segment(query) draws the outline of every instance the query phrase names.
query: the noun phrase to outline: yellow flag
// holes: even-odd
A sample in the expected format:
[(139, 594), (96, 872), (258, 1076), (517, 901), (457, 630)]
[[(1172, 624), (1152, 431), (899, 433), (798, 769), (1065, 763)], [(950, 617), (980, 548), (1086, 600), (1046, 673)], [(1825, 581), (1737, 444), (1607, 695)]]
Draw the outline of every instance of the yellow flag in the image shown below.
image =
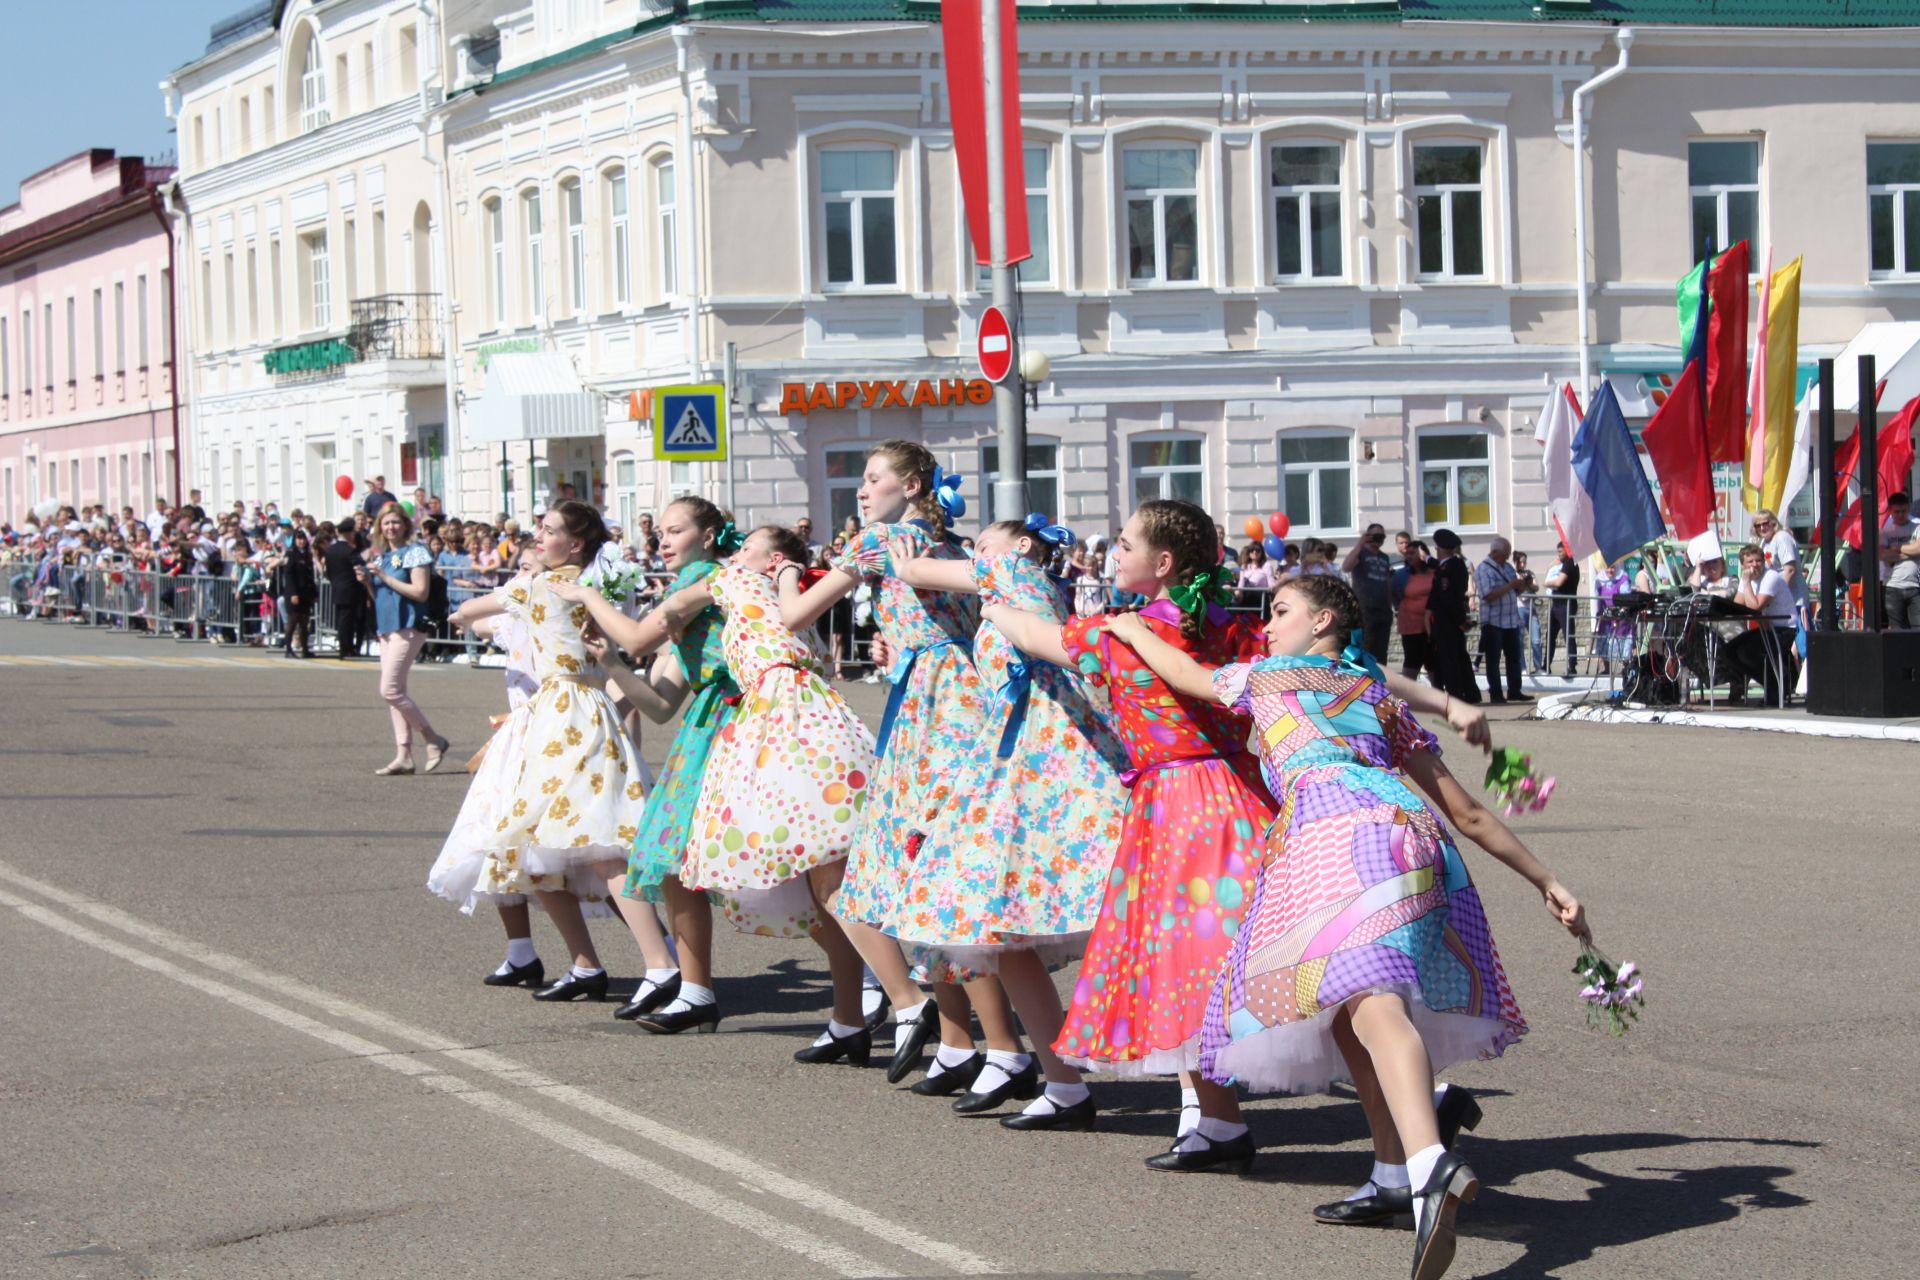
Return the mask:
[(1747, 510), (1780, 509), (1793, 454), (1797, 369), (1797, 337), (1802, 257), (1797, 257), (1762, 283), (1763, 315), (1750, 386), (1750, 418), (1743, 498)]

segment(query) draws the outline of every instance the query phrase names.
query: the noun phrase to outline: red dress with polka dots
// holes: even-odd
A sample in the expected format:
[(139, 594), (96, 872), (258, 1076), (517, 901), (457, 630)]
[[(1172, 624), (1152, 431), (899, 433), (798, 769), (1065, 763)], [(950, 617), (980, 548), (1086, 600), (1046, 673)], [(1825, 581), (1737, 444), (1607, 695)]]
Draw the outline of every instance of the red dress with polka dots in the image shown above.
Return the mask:
[[(1109, 695), (1112, 718), (1130, 754), (1130, 794), (1120, 842), (1062, 1031), (1052, 1047), (1062, 1058), (1078, 1065), (1129, 1075), (1161, 1075), (1196, 1069), (1206, 1004), (1253, 894), (1275, 805), (1246, 744), (1252, 721), (1219, 705), (1178, 695), (1106, 628), (1106, 614), (1068, 623), (1061, 638), (1076, 669)], [(1257, 624), (1215, 610), (1199, 642), (1187, 638), (1173, 602), (1160, 599), (1141, 611), (1156, 635), (1209, 666), (1256, 660), (1266, 653)]]

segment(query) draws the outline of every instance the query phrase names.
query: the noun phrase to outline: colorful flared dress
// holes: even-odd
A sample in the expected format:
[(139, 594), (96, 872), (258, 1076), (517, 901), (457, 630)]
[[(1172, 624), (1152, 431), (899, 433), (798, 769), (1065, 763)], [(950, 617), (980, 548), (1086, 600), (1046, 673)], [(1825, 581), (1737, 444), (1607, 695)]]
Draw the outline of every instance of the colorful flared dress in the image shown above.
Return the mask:
[(806, 936), (816, 924), (807, 870), (844, 859), (865, 802), (874, 764), (874, 737), (845, 700), (825, 682), (818, 652), (781, 622), (778, 592), (771, 578), (743, 567), (728, 567), (712, 578), (713, 596), (725, 617), (723, 637), (728, 665), (743, 689), (739, 709), (720, 730), (709, 758), (680, 878), (685, 886), (714, 893), (730, 921), (744, 932), (787, 937)]
[[(679, 874), (685, 857), (713, 743), (733, 713), (739, 694), (727, 665), (722, 639), (722, 616), (718, 607), (708, 606), (691, 621), (672, 644), (690, 693), (656, 785), (649, 792), (630, 854), (623, 896), (659, 902), (661, 881)], [(720, 568), (719, 562), (708, 560), (681, 568), (667, 588), (667, 595), (709, 580)]]
[(956, 543), (936, 536), (925, 522), (869, 523), (833, 567), (849, 574), (877, 576), (873, 603), (875, 620), (895, 656), (888, 678), (892, 686), (877, 743), (878, 757), (862, 817), (856, 828), (835, 910), (843, 917), (891, 930), (902, 907), (912, 852), (936, 816), (948, 805), (969, 758), (985, 732), (986, 702), (970, 649), (978, 623), (978, 600), (970, 595), (917, 591), (891, 575), (888, 540), (906, 537), (919, 551), (939, 543), (934, 554), (942, 558), (964, 558)]
[[(1129, 1075), (1169, 1074), (1198, 1067), (1202, 1020), (1211, 988), (1250, 901), (1273, 805), (1246, 742), (1251, 723), (1244, 714), (1176, 694), (1126, 645), (1105, 630), (1106, 614), (1070, 622), (1062, 631), (1063, 644), (1082, 676), (1105, 688), (1132, 766), (1122, 780), (1132, 785), (1119, 845), (1055, 1052), (1074, 1064)], [(1140, 611), (1157, 636), (1208, 665), (1249, 660), (1265, 648), (1256, 625), (1214, 609), (1197, 644), (1183, 633), (1178, 608), (1160, 599)]]
[(586, 607), (565, 603), (547, 589), (553, 577), (576, 578), (578, 570), (563, 570), (510, 581), (494, 593), (512, 619), (524, 624), (531, 654), (530, 671), (539, 684), (527, 701), (525, 734), (515, 752), (489, 750), (487, 763), (499, 763), (494, 825), (482, 834), (486, 860), (478, 888), (488, 894), (565, 886), (586, 904), (604, 899), (606, 885), (595, 864), (624, 860), (636, 834), (631, 815), (646, 795), (636, 755), (604, 690), (604, 676), (583, 649)]
[[(533, 876), (523, 868), (509, 870), (490, 851), (510, 772), (517, 767), (531, 717), (527, 706), (540, 683), (533, 673), (531, 637), (523, 622), (503, 615), (492, 639), (506, 654), (505, 675), (509, 712), (492, 717), (493, 734), (469, 768), (472, 775), (468, 792), (443, 848), (428, 876), (428, 889), (470, 913), (484, 900), (507, 906), (524, 903), (526, 891), (567, 889), (564, 876)], [(586, 914), (608, 914), (603, 886), (581, 885), (580, 894)]]
[[(1094, 704), (1081, 674), (1020, 654), (990, 621), (982, 623), (976, 637), (974, 657), (988, 701), (988, 719), (945, 808), (931, 825), (915, 859), (896, 935), (907, 941), (932, 945), (973, 971), (992, 972), (1001, 948), (1035, 948), (1054, 966), (1079, 958), (1097, 917), (1120, 836), (1128, 793), (1119, 776), (1127, 765), (1125, 748)], [(1041, 567), (1020, 555), (975, 560), (971, 569), (983, 604), (1002, 604), (1065, 622), (1072, 616), (1063, 593)]]
[(1355, 648), (1341, 658), (1277, 657), (1223, 667), (1213, 677), (1221, 703), (1255, 718), (1263, 770), (1282, 806), (1269, 834), (1261, 882), (1208, 1005), (1201, 1067), (1210, 1078), (1293, 1092), (1315, 1091), (1350, 1076), (1332, 1035), (1332, 1021), (1342, 1002), (1364, 992), (1393, 992), (1403, 996), (1436, 1072), (1462, 1060), (1496, 1056), (1527, 1031), (1499, 959), (1476, 888), (1442, 821), (1409, 786), (1401, 770), (1410, 754), (1439, 744), (1388, 691), (1378, 668)]

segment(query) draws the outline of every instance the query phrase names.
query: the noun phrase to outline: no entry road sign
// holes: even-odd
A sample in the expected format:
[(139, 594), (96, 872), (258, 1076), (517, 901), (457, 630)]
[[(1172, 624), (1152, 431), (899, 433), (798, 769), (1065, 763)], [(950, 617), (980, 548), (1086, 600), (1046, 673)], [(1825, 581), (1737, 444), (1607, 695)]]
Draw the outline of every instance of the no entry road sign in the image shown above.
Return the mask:
[(983, 376), (995, 384), (1005, 379), (1011, 369), (1013, 344), (1010, 326), (1004, 313), (997, 307), (988, 307), (981, 320), (977, 337), (977, 352), (979, 368)]

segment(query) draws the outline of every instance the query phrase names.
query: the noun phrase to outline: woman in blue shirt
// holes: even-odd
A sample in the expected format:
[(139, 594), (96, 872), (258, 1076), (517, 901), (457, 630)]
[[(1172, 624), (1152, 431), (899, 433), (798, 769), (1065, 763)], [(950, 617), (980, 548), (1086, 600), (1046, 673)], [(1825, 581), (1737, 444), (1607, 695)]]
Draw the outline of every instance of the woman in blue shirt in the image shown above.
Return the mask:
[(412, 542), (412, 521), (398, 503), (388, 503), (379, 513), (374, 542), (376, 554), (361, 575), (371, 589), (381, 668), (380, 692), (390, 711), (397, 747), (396, 758), (375, 772), (377, 776), (413, 774), (412, 738), (416, 730), (426, 744), (425, 773), (439, 767), (449, 743), (435, 732), (407, 691), (407, 676), (428, 638), (423, 611), (431, 593), (432, 556), (425, 546)]

